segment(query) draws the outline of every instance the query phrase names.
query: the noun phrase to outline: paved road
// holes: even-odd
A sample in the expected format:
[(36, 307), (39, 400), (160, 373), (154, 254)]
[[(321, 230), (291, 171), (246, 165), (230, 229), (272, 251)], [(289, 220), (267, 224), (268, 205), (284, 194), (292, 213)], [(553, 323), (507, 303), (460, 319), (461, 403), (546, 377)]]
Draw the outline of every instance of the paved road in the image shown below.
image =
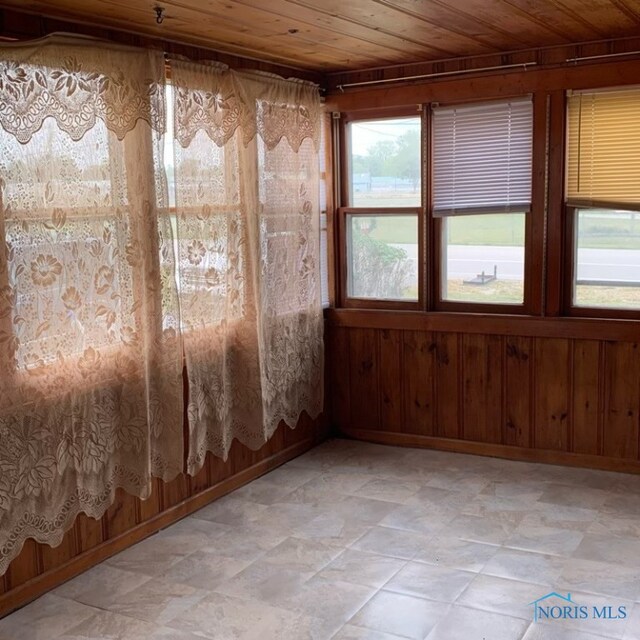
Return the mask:
[[(451, 245), (449, 249), (448, 271), (451, 278), (471, 278), (483, 271), (491, 275), (496, 264), (499, 279), (523, 279), (524, 249), (519, 247), (498, 246), (494, 247)], [(640, 283), (640, 250), (581, 249), (579, 253), (579, 261), (578, 280), (605, 280), (635, 282)], [(417, 260), (417, 245), (402, 244), (394, 246), (404, 249), (412, 260)]]

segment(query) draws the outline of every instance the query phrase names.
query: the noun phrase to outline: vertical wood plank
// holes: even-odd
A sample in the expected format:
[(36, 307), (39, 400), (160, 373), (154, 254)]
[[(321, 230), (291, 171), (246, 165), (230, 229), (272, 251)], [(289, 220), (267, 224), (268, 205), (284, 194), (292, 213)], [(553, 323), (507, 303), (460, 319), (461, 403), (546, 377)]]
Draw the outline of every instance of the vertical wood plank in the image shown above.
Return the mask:
[(460, 377), (458, 342), (458, 334), (452, 333), (436, 333), (434, 338), (435, 348), (436, 413), (435, 431), (437, 436), (451, 438), (459, 438), (461, 434), (460, 414), (459, 410), (460, 404)]
[(350, 354), (349, 360), (350, 364), (351, 414), (351, 427), (365, 429), (380, 429), (378, 382), (377, 341), (376, 329), (352, 329), (349, 336)]
[(486, 336), (479, 334), (467, 334), (463, 336), (463, 351), (462, 355), (463, 371), (463, 439), (481, 442), (500, 443), (502, 439), (502, 388), (503, 380), (502, 361), (503, 345), (501, 336)]
[(137, 524), (138, 518), (138, 511), (137, 498), (129, 494), (122, 489), (118, 489), (115, 498), (114, 502), (107, 510), (103, 518), (105, 522), (107, 539), (112, 538), (125, 532)]
[(434, 432), (435, 414), (434, 390), (435, 366), (435, 345), (433, 341), (433, 336), (430, 332), (412, 331), (403, 331), (402, 357), (403, 363), (402, 375), (403, 379), (403, 392), (404, 418), (403, 431), (408, 433), (432, 436)]
[(148, 499), (140, 502), (138, 508), (140, 523), (152, 517), (162, 511), (161, 497), (162, 489), (162, 481), (158, 478), (152, 478), (152, 489), (151, 494)]
[(534, 446), (538, 449), (554, 449), (558, 451), (567, 451), (569, 440), (569, 391), (571, 387), (571, 378), (569, 362), (569, 353), (570, 345), (569, 340), (565, 340), (553, 338), (537, 338), (534, 345), (535, 351), (535, 381), (533, 402), (534, 406), (534, 431), (533, 438)]
[(380, 371), (380, 422), (382, 430), (391, 431), (402, 431), (403, 424), (402, 407), (402, 394), (403, 379), (401, 366), (402, 344), (402, 336), (399, 330), (383, 329), (379, 333)]
[(530, 447), (531, 399), (531, 338), (508, 336), (505, 341), (506, 354), (505, 363), (504, 407), (505, 429), (503, 436), (504, 444), (523, 447)]
[(77, 518), (75, 524), (77, 545), (79, 553), (85, 552), (101, 543), (105, 540), (103, 525), (102, 520), (97, 520), (81, 513)]
[(600, 360), (600, 342), (593, 340), (574, 340), (573, 345), (573, 397), (571, 421), (572, 425), (572, 452), (579, 453), (597, 455), (599, 451), (598, 433), (599, 429), (599, 416), (601, 409), (599, 402), (599, 380), (603, 373)]
[(60, 545), (54, 548), (47, 545), (38, 545), (42, 564), (42, 571), (45, 572), (60, 566), (71, 559), (77, 554), (76, 529), (73, 527), (66, 532)]
[(604, 399), (604, 416), (603, 451), (604, 455), (625, 458), (638, 458), (638, 391), (640, 375), (640, 351), (637, 343), (609, 343), (605, 346), (604, 381), (605, 386)]
[(350, 361), (349, 330), (338, 327), (331, 327), (328, 336), (328, 363), (331, 373), (330, 379), (331, 409), (331, 421), (339, 429), (349, 427), (351, 415), (350, 397), (351, 398), (349, 369)]
[(39, 552), (37, 543), (32, 539), (26, 540), (20, 553), (11, 563), (7, 572), (6, 577), (9, 591), (23, 584), (41, 573), (39, 562)]

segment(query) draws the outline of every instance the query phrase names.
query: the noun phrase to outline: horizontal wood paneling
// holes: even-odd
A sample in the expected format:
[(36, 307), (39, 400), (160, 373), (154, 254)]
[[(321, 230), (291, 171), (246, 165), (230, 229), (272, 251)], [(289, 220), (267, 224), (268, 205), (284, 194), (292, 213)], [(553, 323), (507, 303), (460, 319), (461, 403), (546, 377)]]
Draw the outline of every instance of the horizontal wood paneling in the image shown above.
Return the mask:
[(636, 35), (640, 20), (638, 12), (620, 7), (623, 0), (562, 0), (511, 1), (495, 0), (358, 0), (271, 0), (267, 2), (256, 0), (163, 0), (164, 18), (162, 24), (156, 24), (155, 3), (119, 0), (3, 0), (3, 4), (36, 14), (35, 22), (51, 16), (143, 33), (147, 35), (212, 47), (234, 54), (319, 70), (339, 71), (448, 59), (461, 56), (494, 55), (505, 52), (591, 40), (623, 38)]
[[(345, 434), (370, 434), (372, 439), (381, 440), (375, 433), (384, 434), (384, 442), (399, 444), (457, 442), (462, 451), (471, 443), (483, 444), (482, 451), (491, 454), (493, 445), (507, 454), (520, 449), (535, 451), (539, 459), (562, 460), (555, 453), (569, 455), (570, 463), (591, 466), (598, 457), (606, 468), (612, 461), (640, 463), (640, 349), (636, 341), (611, 341), (577, 338), (466, 333), (462, 332), (347, 327), (339, 323), (331, 326), (331, 334), (339, 333), (341, 343), (351, 343), (352, 349), (341, 353), (343, 371), (351, 371), (349, 376), (342, 374), (335, 381), (341, 397), (351, 396), (351, 414), (343, 415), (343, 400), (334, 403), (333, 421)], [(335, 337), (327, 344), (336, 345)], [(398, 414), (404, 417), (398, 425)]]
[(252, 451), (237, 442), (233, 444), (227, 462), (208, 454), (202, 471), (194, 478), (182, 474), (169, 484), (154, 479), (152, 496), (144, 502), (118, 489), (115, 502), (99, 521), (81, 514), (58, 547), (53, 549), (30, 540), (26, 542), (21, 553), (10, 565), (4, 576), (0, 576), (0, 617), (119, 551), (135, 543), (230, 491), (311, 448), (326, 436), (326, 419), (322, 416), (314, 421), (303, 413), (295, 430), (282, 423), (270, 441), (257, 451)]
[(415, 311), (347, 309), (327, 309), (324, 315), (332, 326), (352, 328), (413, 330), (423, 332), (452, 332), (471, 334), (578, 339), (589, 339), (634, 342), (640, 335), (640, 321), (587, 318), (520, 316), (501, 314), (430, 312)]

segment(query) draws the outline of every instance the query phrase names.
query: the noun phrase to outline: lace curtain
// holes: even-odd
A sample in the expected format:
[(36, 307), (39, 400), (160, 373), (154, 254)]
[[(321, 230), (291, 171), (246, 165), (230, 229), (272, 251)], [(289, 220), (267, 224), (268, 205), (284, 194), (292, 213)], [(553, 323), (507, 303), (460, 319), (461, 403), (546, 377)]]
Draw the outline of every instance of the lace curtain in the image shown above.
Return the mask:
[(282, 419), (293, 428), (303, 410), (315, 418), (322, 408), (323, 358), (319, 255), (318, 156), (320, 103), (317, 89), (310, 84), (257, 73), (236, 73), (222, 66), (172, 61), (174, 125), (174, 168), (178, 267), (177, 271), (185, 361), (188, 375), (190, 440), (187, 469), (193, 475), (202, 467), (207, 450), (226, 459), (234, 438), (255, 450), (269, 439)]
[(182, 370), (172, 233), (166, 210), (167, 187), (162, 162), (161, 135), (165, 128), (164, 63), (163, 54), (75, 38), (56, 37), (25, 44), (3, 44), (0, 48), (0, 264), (0, 575), (28, 537), (55, 547), (80, 511), (98, 519), (112, 502), (117, 486), (143, 499), (149, 495), (151, 475), (170, 480), (183, 469)]

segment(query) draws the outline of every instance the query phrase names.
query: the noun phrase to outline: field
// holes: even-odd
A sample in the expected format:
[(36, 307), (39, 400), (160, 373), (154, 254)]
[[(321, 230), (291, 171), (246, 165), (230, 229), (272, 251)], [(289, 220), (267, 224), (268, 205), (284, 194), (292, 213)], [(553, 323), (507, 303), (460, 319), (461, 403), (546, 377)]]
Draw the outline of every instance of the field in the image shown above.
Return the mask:
[[(448, 243), (460, 245), (509, 246), (522, 246), (524, 242), (524, 223), (522, 214), (504, 214), (500, 215), (462, 216), (448, 219)], [(637, 219), (609, 217), (600, 216), (582, 219), (580, 226), (580, 248), (619, 249), (640, 249), (640, 214)], [(376, 218), (376, 224), (370, 235), (375, 239), (395, 244), (415, 244), (417, 240), (415, 234), (416, 225), (412, 218), (404, 216), (381, 216)]]

